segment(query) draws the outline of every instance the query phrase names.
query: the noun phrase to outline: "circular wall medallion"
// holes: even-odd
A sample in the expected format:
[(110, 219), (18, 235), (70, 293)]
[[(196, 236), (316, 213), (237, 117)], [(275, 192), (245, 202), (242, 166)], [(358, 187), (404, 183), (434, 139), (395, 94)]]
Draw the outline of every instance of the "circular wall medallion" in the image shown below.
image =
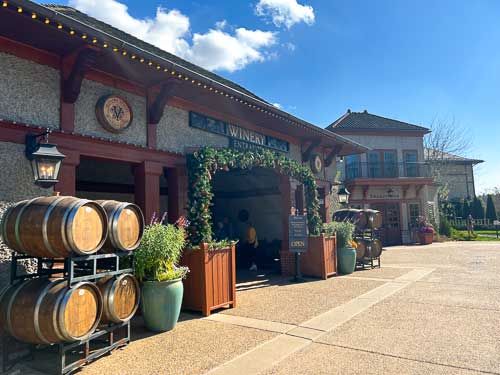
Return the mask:
[(311, 169), (314, 173), (319, 173), (321, 172), (323, 168), (323, 164), (322, 160), (320, 156), (316, 154), (315, 154), (311, 157), (310, 161), (310, 165)]
[(100, 98), (96, 106), (96, 115), (99, 122), (105, 129), (114, 132), (121, 132), (130, 126), (132, 122), (133, 116), (132, 110), (126, 100), (116, 95), (109, 95)]

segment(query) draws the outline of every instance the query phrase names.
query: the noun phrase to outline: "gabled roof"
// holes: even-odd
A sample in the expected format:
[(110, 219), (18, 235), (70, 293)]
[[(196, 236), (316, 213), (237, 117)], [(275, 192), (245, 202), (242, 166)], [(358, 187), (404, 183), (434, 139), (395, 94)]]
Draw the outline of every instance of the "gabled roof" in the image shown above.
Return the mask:
[(358, 132), (367, 131), (378, 131), (383, 132), (387, 131), (406, 132), (418, 132), (424, 134), (431, 132), (428, 128), (380, 116), (369, 113), (366, 110), (362, 112), (352, 112), (348, 109), (347, 113), (342, 116), (327, 127), (327, 129), (334, 132), (339, 131), (354, 131)]
[(463, 164), (470, 164), (474, 165), (479, 164), (484, 162), (484, 160), (467, 158), (449, 153), (429, 148), (424, 148), (424, 154), (425, 160), (432, 161), (452, 163)]
[(268, 102), (239, 85), (216, 74), (178, 57), (127, 33), (108, 24), (81, 12), (74, 8), (67, 6), (55, 4), (41, 4), (45, 7), (62, 14), (77, 21), (87, 25), (121, 40), (126, 43), (134, 45), (141, 49), (149, 52), (157, 56), (170, 61), (175, 64), (200, 74), (208, 78), (216, 81), (261, 101), (268, 103)]

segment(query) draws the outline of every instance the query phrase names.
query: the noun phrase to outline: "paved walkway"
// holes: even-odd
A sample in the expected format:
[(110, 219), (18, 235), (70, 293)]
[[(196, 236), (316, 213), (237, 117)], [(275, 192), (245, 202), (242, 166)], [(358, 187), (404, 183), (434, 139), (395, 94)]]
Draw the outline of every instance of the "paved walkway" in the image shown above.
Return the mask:
[(478, 374), (500, 374), (500, 243), (455, 242), (427, 246), (393, 247), (383, 253), (382, 268), (357, 272), (351, 275), (293, 285), (287, 279), (273, 278), (262, 280), (253, 287), (249, 283), (238, 294), (238, 307), (201, 319), (197, 316), (186, 315), (173, 331), (153, 336), (144, 330), (140, 321), (135, 322), (135, 340), (128, 346), (85, 367), (82, 374), (280, 374)]

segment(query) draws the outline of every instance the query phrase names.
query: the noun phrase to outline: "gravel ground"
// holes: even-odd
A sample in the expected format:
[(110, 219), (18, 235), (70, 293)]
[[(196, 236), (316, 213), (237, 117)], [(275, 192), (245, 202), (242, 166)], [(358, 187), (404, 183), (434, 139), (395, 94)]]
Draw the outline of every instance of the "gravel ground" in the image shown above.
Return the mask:
[(348, 276), (361, 277), (373, 278), (390, 279), (394, 279), (404, 274), (409, 272), (409, 269), (405, 268), (384, 268), (382, 265), (382, 268), (369, 269), (359, 270)]
[(146, 375), (160, 374), (164, 375), (171, 374), (201, 374), (212, 368), (225, 362), (276, 336), (277, 334), (265, 331), (241, 327), (205, 320), (200, 320), (197, 315), (195, 319), (180, 321), (173, 331), (159, 334), (152, 334), (144, 330), (140, 321), (133, 331), (137, 337), (128, 346), (85, 367), (80, 373), (87, 375), (117, 374), (124, 375), (129, 374), (134, 375), (139, 374)]
[(222, 311), (221, 313), (293, 324), (299, 324), (348, 301), (384, 283), (371, 280), (362, 280), (339, 278), (332, 277), (327, 280), (267, 287), (239, 292), (237, 296), (237, 308)]

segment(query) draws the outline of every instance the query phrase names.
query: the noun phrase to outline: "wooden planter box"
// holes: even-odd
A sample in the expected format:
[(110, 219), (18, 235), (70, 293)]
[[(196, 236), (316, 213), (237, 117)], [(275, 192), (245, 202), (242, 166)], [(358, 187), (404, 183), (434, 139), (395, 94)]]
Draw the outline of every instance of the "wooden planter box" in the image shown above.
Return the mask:
[(432, 244), (434, 235), (433, 233), (418, 233), (419, 241), (419, 242), (421, 245), (425, 245)]
[(184, 286), (183, 309), (201, 311), (204, 316), (209, 316), (213, 310), (228, 306), (231, 307), (236, 307), (236, 278), (235, 255), (235, 244), (230, 247), (214, 250), (209, 250), (207, 244), (202, 244), (199, 250), (186, 249), (183, 254), (181, 260), (181, 265), (189, 267), (190, 271), (187, 278), (184, 281)]
[(301, 271), (306, 276), (318, 277), (323, 279), (327, 279), (330, 276), (337, 274), (337, 257), (336, 236), (326, 237), (323, 235), (316, 237), (309, 237), (308, 242), (308, 251), (301, 255)]

